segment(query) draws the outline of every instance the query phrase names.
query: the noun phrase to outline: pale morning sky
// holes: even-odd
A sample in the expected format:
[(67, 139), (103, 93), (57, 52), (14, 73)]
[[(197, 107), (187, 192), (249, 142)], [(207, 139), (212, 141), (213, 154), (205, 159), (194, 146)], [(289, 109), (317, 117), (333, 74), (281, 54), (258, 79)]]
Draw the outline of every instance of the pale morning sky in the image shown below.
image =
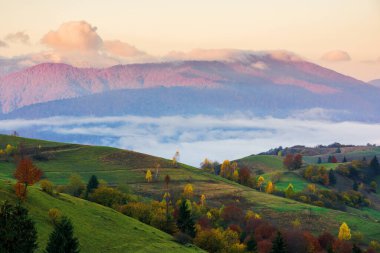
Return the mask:
[[(304, 0), (270, 0), (266, 1), (246, 0), (194, 0), (190, 1), (174, 0), (109, 0), (67, 0), (63, 1), (41, 0), (0, 0), (0, 57), (12, 57), (24, 54), (34, 54), (58, 48), (52, 41), (45, 36), (49, 31), (57, 31), (62, 24), (71, 21), (83, 21), (96, 28), (96, 36), (105, 41), (119, 40), (134, 46), (139, 50), (154, 56), (162, 56), (171, 51), (188, 51), (195, 48), (210, 49), (228, 48), (254, 50), (275, 50), (282, 49), (294, 52), (314, 62), (365, 81), (380, 78), (380, 0)], [(103, 44), (114, 50), (115, 54), (120, 51), (120, 44)], [(61, 36), (68, 36), (61, 32)]]

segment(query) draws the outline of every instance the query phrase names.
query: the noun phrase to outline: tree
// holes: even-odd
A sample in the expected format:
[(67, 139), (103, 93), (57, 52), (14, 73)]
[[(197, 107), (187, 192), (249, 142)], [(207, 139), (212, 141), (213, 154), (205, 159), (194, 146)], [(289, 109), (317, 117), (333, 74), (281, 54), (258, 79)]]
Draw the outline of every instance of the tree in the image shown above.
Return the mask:
[(157, 182), (159, 176), (160, 164), (158, 163), (156, 163), (155, 168), (156, 169), (154, 177)]
[(6, 201), (0, 206), (0, 252), (9, 253), (30, 253), (34, 252), (37, 248), (37, 232), (33, 221), (29, 218), (28, 214), (28, 210), (23, 207), (19, 205), (14, 206)]
[(254, 237), (255, 236), (249, 236), (249, 239), (246, 241), (247, 249), (248, 252), (255, 252), (257, 248), (257, 243)]
[(41, 178), (42, 174), (43, 174), (41, 170), (36, 167), (33, 163), (31, 159), (27, 158), (22, 158), (19, 162), (15, 172), (14, 173), (14, 177), (17, 179), (19, 184), (23, 184), (25, 189), (24, 190), (22, 195), (17, 197), (25, 198), (27, 193), (27, 187), (32, 185), (39, 181)]
[(346, 163), (347, 161), (346, 157), (344, 155), (344, 159), (343, 157), (342, 163)]
[(250, 170), (247, 168), (245, 167), (241, 169), (239, 173), (239, 183), (244, 185), (248, 185), (249, 181), (250, 183), (251, 174)]
[(76, 173), (74, 173), (70, 175), (68, 184), (65, 188), (65, 192), (76, 197), (79, 197), (84, 191), (86, 187), (86, 186), (80, 175)]
[(318, 159), (317, 163), (320, 164), (322, 163), (322, 161), (321, 157), (318, 157)]
[(335, 156), (331, 156), (331, 163), (337, 163), (338, 162), (336, 157)]
[(269, 194), (273, 193), (274, 189), (274, 184), (270, 181), (269, 181), (266, 187), (266, 193), (270, 193)]
[(107, 187), (101, 187), (96, 189), (90, 194), (89, 199), (94, 202), (98, 203), (105, 206), (112, 207), (112, 206), (125, 204), (126, 200), (126, 195), (122, 192), (115, 188)]
[(352, 249), (352, 253), (362, 253), (362, 250), (355, 244), (354, 244)]
[(340, 227), (338, 237), (339, 240), (350, 240), (351, 238), (351, 234), (350, 229), (346, 223), (344, 221)]
[(172, 163), (175, 168), (178, 166), (178, 162), (180, 161), (180, 154), (178, 149), (172, 159)]
[(377, 185), (376, 181), (371, 181), (370, 186), (370, 190), (376, 193), (377, 191)]
[(192, 209), (190, 200), (182, 199), (180, 204), (178, 216), (177, 223), (178, 228), (184, 233), (185, 233), (193, 237), (195, 236), (195, 225), (194, 220), (192, 216)]
[(332, 184), (332, 186), (336, 184), (337, 181), (336, 178), (334, 171), (331, 169), (329, 171), (329, 182), (331, 186)]
[(206, 197), (203, 193), (200, 198), (200, 204), (202, 207), (206, 205)]
[(293, 185), (290, 183), (289, 184), (285, 191), (285, 196), (288, 198), (292, 197), (294, 194), (295, 193)]
[(261, 192), (262, 187), (262, 183), (263, 184), (265, 180), (264, 177), (260, 176), (259, 176), (257, 180), (257, 185), (259, 188)]
[(165, 178), (165, 184), (167, 190), (169, 187), (170, 180), (170, 176), (168, 175), (166, 175)]
[(371, 170), (372, 175), (376, 175), (380, 174), (380, 166), (379, 162), (376, 155), (375, 157), (374, 155), (374, 157), (370, 162), (369, 166)]
[(191, 199), (193, 195), (193, 186), (190, 184), (186, 184), (183, 191), (183, 194), (186, 198)]
[(53, 195), (53, 191), (54, 187), (52, 182), (46, 179), (44, 179), (40, 181), (40, 185), (42, 190), (43, 191), (51, 195)]
[(148, 183), (152, 181), (152, 174), (149, 168), (146, 173), (145, 178), (146, 179)]
[(79, 253), (79, 243), (78, 239), (74, 236), (73, 227), (70, 219), (65, 216), (63, 216), (60, 220), (55, 226), (53, 232), (50, 234), (48, 243), (45, 252), (48, 253)]
[(302, 156), (301, 154), (297, 154), (294, 156), (293, 165), (293, 169), (300, 169), (302, 165)]
[(278, 231), (276, 236), (272, 243), (272, 248), (271, 253), (287, 253), (287, 251), (285, 243), (281, 233)]
[(284, 159), (283, 162), (284, 167), (288, 169), (289, 171), (292, 167), (293, 161), (293, 155), (291, 154), (287, 154)]
[(239, 173), (237, 168), (235, 171), (234, 169), (233, 176), (232, 177), (234, 181), (238, 181), (239, 177)]
[(94, 175), (92, 175), (89, 180), (87, 186), (87, 193), (91, 193), (94, 190), (98, 188), (99, 184), (99, 182), (96, 176)]
[(302, 155), (300, 154), (292, 155), (294, 154), (287, 154), (283, 161), (283, 166), (289, 170), (293, 170), (300, 169), (302, 165)]
[(221, 166), (221, 168), (220, 175), (224, 177), (227, 177), (228, 175), (228, 171), (229, 173), (230, 167), (231, 165), (229, 160), (224, 160)]

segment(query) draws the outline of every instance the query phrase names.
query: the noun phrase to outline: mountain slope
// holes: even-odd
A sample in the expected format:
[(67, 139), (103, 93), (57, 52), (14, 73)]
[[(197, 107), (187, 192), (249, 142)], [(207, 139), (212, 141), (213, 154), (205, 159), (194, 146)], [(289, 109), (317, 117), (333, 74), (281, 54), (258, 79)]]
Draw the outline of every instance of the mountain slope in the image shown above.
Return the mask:
[[(339, 110), (348, 118), (360, 120), (379, 120), (380, 116), (377, 112), (380, 107), (377, 97), (380, 92), (379, 89), (368, 84), (300, 59), (285, 54), (280, 57), (273, 53), (259, 53), (245, 52), (242, 57), (215, 61), (183, 61), (159, 63), (122, 65), (103, 69), (77, 68), (64, 64), (45, 63), (17, 72), (9, 74), (0, 78), (0, 101), (2, 113), (7, 113), (22, 107), (29, 106), (34, 104), (106, 93), (106, 98), (110, 101), (121, 96), (117, 91), (123, 90), (123, 101), (132, 101), (141, 106), (149, 102), (152, 96), (150, 91), (163, 87), (167, 88), (161, 94), (158, 90), (157, 98), (162, 106), (161, 112), (170, 107), (180, 108), (183, 112), (200, 114), (209, 112), (205, 108), (215, 111), (222, 101), (226, 108), (231, 108), (258, 114), (271, 115), (282, 109), (284, 115), (289, 115), (295, 110), (305, 110), (316, 107), (328, 110)], [(83, 100), (79, 99), (72, 102), (63, 100), (56, 110), (66, 107), (65, 102), (80, 104), (84, 101), (97, 112), (108, 105), (101, 98), (97, 104), (99, 96), (95, 96), (91, 102), (87, 97)], [(120, 115), (134, 112), (127, 107), (112, 108), (112, 113)], [(86, 113), (80, 108), (65, 113), (82, 114)], [(170, 92), (172, 104), (166, 104), (167, 97), (166, 92)], [(140, 109), (139, 115), (149, 115), (149, 110)], [(197, 109), (195, 105), (199, 100), (203, 101), (203, 105)], [(183, 103), (182, 99), (191, 97), (195, 102), (188, 101)], [(184, 91), (177, 94), (180, 87)], [(182, 112), (171, 110), (173, 114)], [(54, 106), (50, 111), (54, 111)]]
[[(201, 194), (205, 194), (208, 205), (217, 207), (238, 201), (240, 206), (246, 210), (252, 209), (278, 226), (286, 228), (291, 227), (291, 223), (297, 218), (309, 222), (302, 222), (302, 228), (318, 233), (325, 229), (336, 235), (341, 222), (347, 222), (353, 231), (361, 231), (368, 242), (380, 236), (380, 225), (377, 221), (378, 212), (369, 208), (369, 212), (349, 209), (345, 212), (305, 204), (288, 199), (260, 192), (225, 179), (182, 164), (177, 168), (173, 167), (169, 160), (129, 151), (112, 148), (91, 146), (60, 144), (6, 136), (0, 136), (1, 147), (8, 143), (15, 145), (23, 140), (26, 146), (33, 147), (41, 145), (42, 153), (49, 154), (50, 160), (41, 162), (36, 161), (37, 166), (41, 168), (47, 177), (56, 184), (67, 183), (70, 173), (79, 173), (86, 181), (93, 174), (113, 185), (121, 184), (128, 187), (133, 192), (143, 197), (161, 200), (165, 186), (163, 178), (167, 175), (171, 176), (170, 187), (170, 192), (175, 199), (179, 198), (185, 184), (190, 183), (194, 186), (195, 201)], [(154, 168), (157, 162), (161, 165), (158, 182), (149, 183), (145, 182), (145, 170)], [(10, 178), (14, 169), (14, 164), (0, 161), (1, 170), (0, 177), (5, 178)], [(268, 165), (273, 164), (277, 167), (278, 161), (273, 163), (261, 160), (262, 163)]]
[[(74, 234), (78, 237), (80, 244), (82, 253), (91, 252), (160, 252), (204, 252), (194, 247), (187, 247), (174, 242), (172, 236), (113, 210), (103, 206), (77, 198), (62, 194), (58, 197), (53, 197), (34, 187), (29, 188), (28, 198), (24, 204), (29, 211), (30, 216), (36, 224), (38, 235), (38, 243), (39, 247), (37, 252), (43, 252), (47, 242), (49, 234), (53, 231), (53, 226), (49, 220), (48, 215), (49, 208), (58, 208), (61, 212), (72, 220), (74, 228)], [(15, 203), (17, 201), (13, 192), (13, 188), (10, 183), (0, 179), (0, 202), (7, 200)]]

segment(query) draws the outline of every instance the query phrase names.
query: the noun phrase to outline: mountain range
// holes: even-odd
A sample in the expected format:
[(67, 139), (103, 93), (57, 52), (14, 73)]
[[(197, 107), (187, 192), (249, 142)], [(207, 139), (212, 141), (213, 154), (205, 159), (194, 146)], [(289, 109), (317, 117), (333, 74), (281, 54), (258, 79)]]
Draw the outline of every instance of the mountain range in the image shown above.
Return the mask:
[(328, 115), (332, 115), (334, 120), (348, 120), (380, 122), (380, 102), (378, 98), (380, 91), (375, 82), (372, 85), (341, 74), (307, 61), (290, 53), (280, 52), (254, 53), (244, 52), (225, 59), (209, 60), (184, 60), (139, 64), (119, 65), (106, 68), (80, 68), (60, 63), (44, 63), (0, 76), (0, 100), (1, 118), (13, 118), (17, 117), (34, 118), (61, 115), (95, 115), (99, 116), (132, 114), (159, 116), (163, 115), (222, 114), (240, 112), (261, 116), (289, 117), (301, 114), (307, 116), (307, 112), (317, 109)]

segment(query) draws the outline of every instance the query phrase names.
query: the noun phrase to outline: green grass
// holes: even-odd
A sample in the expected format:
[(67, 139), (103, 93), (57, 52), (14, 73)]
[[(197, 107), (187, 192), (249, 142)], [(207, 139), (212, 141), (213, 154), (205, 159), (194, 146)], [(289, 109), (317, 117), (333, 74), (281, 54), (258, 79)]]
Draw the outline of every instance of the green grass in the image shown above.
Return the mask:
[[(49, 235), (53, 229), (53, 227), (48, 218), (48, 210), (51, 208), (58, 208), (61, 212), (72, 220), (74, 227), (74, 231), (80, 242), (81, 248), (81, 252), (85, 253), (104, 252), (187, 252), (203, 252), (193, 246), (189, 247), (183, 246), (173, 241), (172, 236), (108, 208), (97, 204), (63, 194), (58, 197), (54, 197), (47, 194), (34, 187), (30, 187), (27, 200), (23, 205), (28, 208), (31, 218), (35, 221), (38, 233), (38, 243), (39, 247), (38, 252), (42, 252), (46, 245)], [(15, 196), (9, 183), (0, 179), (0, 201), (8, 200), (12, 202), (16, 202)]]
[(266, 173), (276, 171), (282, 171), (284, 170), (282, 162), (282, 158), (277, 156), (261, 155), (252, 155), (237, 160), (238, 163), (240, 167), (242, 167), (246, 166), (252, 169), (259, 169)]
[[(312, 206), (302, 203), (268, 194), (263, 193), (189, 166), (182, 164), (175, 169), (168, 160), (139, 153), (112, 148), (92, 146), (70, 146), (59, 150), (55, 145), (54, 150), (46, 147), (46, 152), (51, 152), (53, 158), (46, 162), (38, 162), (37, 165), (44, 171), (47, 178), (57, 184), (67, 183), (68, 176), (74, 172), (79, 173), (86, 181), (93, 173), (99, 178), (114, 184), (126, 184), (136, 194), (145, 198), (161, 199), (164, 191), (164, 175), (171, 175), (170, 188), (173, 196), (178, 197), (186, 183), (192, 183), (195, 192), (194, 201), (198, 201), (200, 194), (205, 194), (208, 206), (220, 207), (229, 203), (238, 201), (244, 210), (251, 209), (259, 213), (266, 219), (281, 227), (287, 228), (291, 226), (291, 222), (297, 218), (303, 221), (302, 228), (307, 229), (317, 234), (326, 229), (336, 235), (342, 221), (352, 225), (353, 230), (362, 232), (367, 242), (380, 237), (380, 223), (375, 222), (351, 210), (347, 212), (342, 212), (325, 208)], [(274, 156), (252, 156), (241, 159), (268, 173), (283, 171), (281, 158)], [(285, 188), (290, 182), (294, 185), (297, 191), (303, 189), (308, 183), (294, 172), (285, 174), (276, 187)], [(161, 165), (158, 182), (146, 183), (145, 178), (145, 171), (154, 167), (157, 162)], [(11, 178), (14, 168), (14, 164), (10, 162), (0, 162), (0, 177)], [(43, 146), (53, 144), (41, 142)], [(11, 140), (17, 143), (21, 139)], [(33, 140), (34, 145), (40, 142)], [(0, 144), (2, 140), (0, 136)]]

